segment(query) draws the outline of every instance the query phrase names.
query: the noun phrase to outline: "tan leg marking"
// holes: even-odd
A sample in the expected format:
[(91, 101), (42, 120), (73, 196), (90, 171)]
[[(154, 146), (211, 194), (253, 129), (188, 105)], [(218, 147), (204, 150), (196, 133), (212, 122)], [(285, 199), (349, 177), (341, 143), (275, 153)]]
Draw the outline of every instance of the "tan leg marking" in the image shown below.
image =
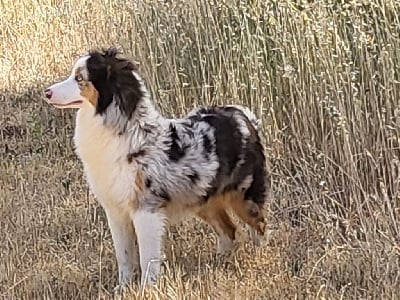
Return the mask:
[(257, 204), (250, 200), (244, 200), (242, 195), (239, 197), (232, 197), (230, 203), (233, 210), (238, 216), (241, 220), (249, 225), (256, 230), (259, 235), (264, 235), (266, 227), (265, 220), (262, 210)]
[[(230, 218), (228, 222), (223, 214), (215, 212), (223, 211), (226, 214), (227, 209), (231, 208), (240, 219), (244, 222), (249, 225), (256, 230), (258, 234), (263, 235), (266, 228), (265, 219), (263, 215), (262, 209), (257, 204), (250, 200), (244, 200), (244, 196), (243, 193), (237, 192), (230, 192), (222, 194), (209, 198), (205, 207), (198, 213), (208, 215), (208, 219), (214, 217), (219, 223), (224, 224), (226, 228), (230, 228), (229, 222), (232, 223)], [(230, 217), (227, 215), (228, 219)]]
[(227, 202), (225, 199), (225, 195), (220, 195), (215, 197), (208, 199), (207, 203), (197, 214), (200, 218), (213, 227), (214, 231), (218, 234), (218, 241), (217, 252), (220, 253), (225, 252), (231, 250), (233, 243), (235, 239), (236, 227), (231, 220), (228, 214), (227, 214), (225, 205)]

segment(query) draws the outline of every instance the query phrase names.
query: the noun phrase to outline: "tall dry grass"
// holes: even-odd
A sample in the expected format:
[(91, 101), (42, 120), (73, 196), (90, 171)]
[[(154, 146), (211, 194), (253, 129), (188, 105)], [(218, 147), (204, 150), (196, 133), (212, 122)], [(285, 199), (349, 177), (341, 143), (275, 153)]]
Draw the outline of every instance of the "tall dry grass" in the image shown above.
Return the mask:
[[(56, 110), (44, 103), (41, 89), (66, 75), (75, 59), (89, 49), (115, 44), (139, 61), (148, 86), (160, 109), (167, 115), (181, 115), (198, 105), (214, 103), (238, 103), (249, 105), (263, 120), (273, 179), (273, 196), (270, 201), (269, 234), (257, 249), (248, 243), (244, 234), (238, 252), (231, 257), (219, 258), (214, 255), (215, 237), (207, 226), (195, 221), (171, 229), (166, 246), (168, 260), (164, 276), (155, 290), (148, 292), (147, 297), (155, 299), (298, 299), (314, 298), (335, 299), (395, 299), (400, 297), (400, 224), (399, 220), (400, 128), (400, 35), (399, 2), (394, 0), (348, 1), (199, 1), (90, 1), (2, 0), (0, 4), (0, 200), (0, 296), (7, 299), (106, 299), (112, 297), (111, 290), (116, 283), (116, 264), (109, 231), (102, 210), (89, 192), (71, 142), (74, 112)], [(136, 298), (141, 295), (136, 285), (125, 296)]]

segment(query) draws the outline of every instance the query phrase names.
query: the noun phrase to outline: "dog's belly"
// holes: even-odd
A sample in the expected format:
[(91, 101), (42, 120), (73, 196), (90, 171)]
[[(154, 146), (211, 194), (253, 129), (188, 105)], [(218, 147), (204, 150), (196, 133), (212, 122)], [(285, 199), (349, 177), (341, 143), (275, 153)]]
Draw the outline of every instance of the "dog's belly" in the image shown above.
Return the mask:
[(171, 201), (167, 204), (165, 208), (168, 219), (170, 225), (174, 225), (186, 219), (191, 218), (200, 210), (201, 202), (199, 197), (194, 193), (190, 191), (185, 191), (184, 193), (178, 194), (172, 194)]

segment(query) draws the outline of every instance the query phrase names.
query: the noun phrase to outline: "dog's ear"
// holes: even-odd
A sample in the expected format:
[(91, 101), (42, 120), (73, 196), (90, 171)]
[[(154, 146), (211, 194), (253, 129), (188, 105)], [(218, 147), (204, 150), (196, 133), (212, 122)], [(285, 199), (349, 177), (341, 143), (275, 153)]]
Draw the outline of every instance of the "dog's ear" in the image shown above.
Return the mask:
[(135, 65), (131, 62), (127, 60), (121, 59), (114, 63), (111, 67), (111, 72), (109, 80), (113, 86), (113, 93), (115, 97), (115, 100), (123, 113), (127, 116), (128, 119), (132, 117), (132, 115), (136, 108), (138, 103), (143, 97), (142, 84), (137, 77), (133, 73), (136, 69)]
[(110, 82), (110, 69), (105, 57), (99, 52), (94, 51), (90, 53), (90, 57), (87, 61), (87, 67), (89, 75), (89, 79), (95, 88), (98, 92), (98, 96), (96, 108), (96, 114), (102, 114), (113, 101), (113, 95), (112, 82)]
[(117, 58), (115, 53), (108, 51), (103, 54), (98, 52), (92, 52), (90, 57), (87, 62), (87, 66), (92, 84), (93, 84), (99, 94), (98, 102), (96, 108), (96, 113), (100, 114), (104, 113), (110, 104), (115, 101), (123, 114), (125, 114), (128, 119), (132, 117), (138, 103), (143, 96), (142, 84), (133, 72), (137, 70), (137, 65), (127, 59), (121, 58)]
[[(92, 81), (93, 84), (98, 92), (99, 95), (96, 108), (96, 114), (100, 114), (104, 113), (113, 100), (113, 95), (111, 82), (109, 80), (108, 81), (106, 76), (97, 79)], [(105, 75), (107, 71), (105, 68)]]

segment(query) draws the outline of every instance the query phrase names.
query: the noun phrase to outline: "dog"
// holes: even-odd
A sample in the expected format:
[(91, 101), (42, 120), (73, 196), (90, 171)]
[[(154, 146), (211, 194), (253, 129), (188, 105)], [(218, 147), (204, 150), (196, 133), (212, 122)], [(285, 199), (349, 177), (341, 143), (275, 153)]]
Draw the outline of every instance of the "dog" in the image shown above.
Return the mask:
[(167, 226), (190, 216), (199, 218), (211, 225), (218, 236), (217, 252), (222, 253), (231, 249), (235, 238), (236, 227), (227, 212), (232, 211), (258, 234), (263, 236), (266, 225), (264, 212), (269, 181), (261, 129), (261, 121), (246, 107), (234, 105), (199, 107), (188, 113), (184, 118), (174, 119), (163, 117), (153, 103), (138, 70), (137, 64), (125, 57), (114, 47), (100, 50), (92, 50), (77, 60), (68, 79), (48, 87), (44, 92), (47, 102), (59, 109), (78, 108), (74, 136), (75, 150), (82, 163), (87, 180), (91, 190), (105, 211), (113, 241), (119, 272), (117, 287), (124, 287), (141, 271), (141, 286), (151, 285), (157, 282), (160, 273), (163, 239)]

